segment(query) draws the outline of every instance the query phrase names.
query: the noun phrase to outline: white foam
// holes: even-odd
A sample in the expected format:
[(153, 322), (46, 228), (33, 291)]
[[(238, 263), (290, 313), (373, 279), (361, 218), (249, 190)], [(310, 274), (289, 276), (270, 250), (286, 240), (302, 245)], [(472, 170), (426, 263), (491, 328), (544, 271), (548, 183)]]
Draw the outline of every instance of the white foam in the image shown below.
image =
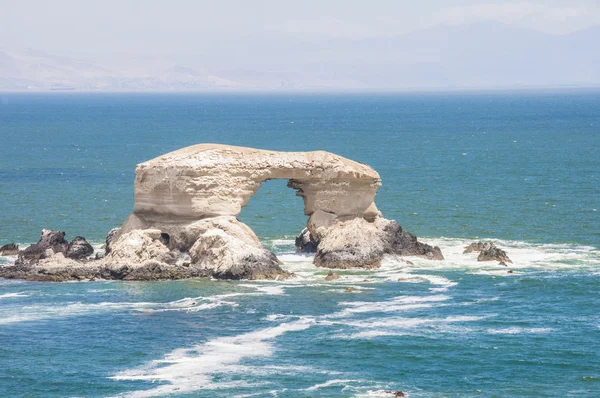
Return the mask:
[[(598, 263), (600, 252), (597, 248), (591, 246), (567, 244), (538, 244), (526, 242), (494, 239), (484, 239), (492, 242), (501, 249), (505, 250), (513, 262), (506, 267), (499, 265), (497, 261), (485, 262), (477, 262), (477, 253), (463, 254), (464, 248), (477, 239), (462, 239), (444, 238), (432, 239), (422, 238), (428, 243), (440, 247), (446, 259), (438, 263), (439, 268), (484, 269), (496, 269), (500, 270), (530, 268), (557, 269), (586, 268)], [(419, 266), (423, 266), (425, 261), (419, 261)], [(437, 263), (431, 261), (427, 263)]]
[(5, 298), (12, 298), (25, 297), (29, 297), (29, 295), (28, 294), (20, 293), (7, 293), (0, 295), (0, 299)]
[(282, 246), (295, 245), (295, 239), (275, 239), (271, 241), (271, 244), (275, 246)]
[[(20, 307), (17, 314), (14, 314), (14, 308), (2, 308), (2, 310), (12, 311), (4, 316), (0, 311), (0, 324), (8, 324), (69, 317), (81, 316), (100, 313), (126, 311), (135, 311), (147, 313), (170, 311), (180, 311), (195, 312), (214, 308), (225, 305), (237, 306), (237, 303), (222, 300), (219, 296), (209, 297), (186, 298), (176, 301), (163, 303), (147, 302), (114, 302), (86, 303), (76, 302), (58, 306), (44, 305), (37, 305)], [(204, 304), (200, 301), (207, 301)]]
[(358, 380), (350, 380), (338, 379), (334, 379), (328, 381), (324, 383), (314, 385), (305, 389), (307, 391), (314, 391), (319, 389), (328, 387), (334, 385), (343, 385), (344, 387), (349, 383), (361, 382)]
[(15, 265), (15, 262), (17, 258), (16, 254), (15, 256), (0, 256), (0, 267), (11, 266)]
[(487, 333), (492, 334), (543, 334), (552, 332), (553, 328), (533, 328), (511, 327), (506, 328), (494, 329), (487, 329)]
[(376, 337), (389, 336), (416, 335), (420, 335), (433, 332), (438, 333), (455, 333), (470, 332), (471, 328), (447, 325), (455, 323), (475, 322), (490, 316), (450, 316), (445, 318), (410, 318), (398, 317), (382, 319), (383, 318), (372, 318), (360, 321), (350, 321), (344, 322), (344, 325), (364, 330), (348, 335), (338, 335), (337, 337), (343, 339), (361, 339), (368, 340)]
[(238, 285), (241, 287), (247, 287), (255, 289), (257, 291), (266, 295), (284, 295), (285, 293), (285, 285), (275, 285), (243, 284)]
[(430, 303), (436, 303), (450, 299), (450, 297), (445, 295), (434, 295), (430, 296), (402, 296), (396, 297), (390, 300), (379, 302), (341, 302), (338, 304), (348, 307), (341, 313), (389, 312), (405, 311), (424, 308), (429, 308), (434, 305)]
[(394, 392), (390, 390), (370, 390), (365, 393), (357, 396), (362, 397), (385, 397), (389, 398), (394, 397)]
[(159, 395), (188, 393), (202, 389), (223, 387), (212, 381), (212, 374), (228, 371), (243, 359), (253, 357), (270, 356), (272, 352), (272, 347), (269, 341), (287, 332), (305, 330), (315, 323), (311, 318), (303, 318), (293, 322), (283, 323), (277, 326), (235, 336), (229, 337), (220, 337), (188, 349), (177, 349), (168, 354), (161, 360), (153, 361), (139, 368), (121, 372), (111, 378), (117, 380), (136, 380), (159, 381), (168, 383), (148, 390), (134, 391), (124, 395), (133, 398), (144, 397), (150, 397)]
[(100, 303), (94, 304), (70, 303), (70, 304), (58, 306), (47, 306), (39, 305), (20, 307), (17, 314), (6, 316), (0, 316), (0, 324), (9, 324), (28, 321), (34, 321), (55, 318), (59, 318), (84, 315), (91, 313), (98, 313), (119, 310), (128, 310), (141, 308), (152, 305), (154, 303)]

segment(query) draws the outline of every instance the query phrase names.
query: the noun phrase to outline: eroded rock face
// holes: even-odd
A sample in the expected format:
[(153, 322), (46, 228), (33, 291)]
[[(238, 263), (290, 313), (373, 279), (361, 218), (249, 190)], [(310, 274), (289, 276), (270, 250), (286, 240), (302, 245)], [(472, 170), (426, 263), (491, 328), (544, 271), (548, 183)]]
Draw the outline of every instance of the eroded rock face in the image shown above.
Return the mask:
[(402, 230), (401, 226), (396, 222), (378, 216), (373, 222), (357, 218), (347, 221), (335, 223), (320, 233), (321, 237), (315, 258), (315, 265), (330, 268), (378, 268), (385, 254), (403, 256), (416, 256), (432, 260), (444, 260), (440, 249), (417, 241), (415, 236)]
[(24, 265), (37, 263), (38, 261), (52, 256), (58, 253), (65, 255), (67, 251), (70, 243), (65, 240), (65, 232), (61, 231), (54, 231), (43, 229), (41, 235), (40, 240), (35, 244), (28, 247), (24, 250), (18, 253), (18, 257), (15, 263), (17, 265), (23, 264)]
[(228, 234), (224, 230), (214, 229), (206, 232), (199, 237), (190, 251), (192, 263), (213, 277), (221, 279), (287, 279), (291, 274), (282, 270), (279, 266), (280, 262), (274, 254), (263, 247), (251, 244)]
[(66, 256), (67, 258), (78, 259), (83, 259), (88, 257), (93, 254), (94, 250), (92, 246), (88, 243), (84, 237), (76, 236), (70, 243), (67, 249)]
[(290, 187), (294, 188), (304, 200), (306, 216), (318, 210), (334, 213), (339, 216), (359, 216), (375, 212), (374, 195), (381, 184), (379, 174), (369, 166), (324, 151), (306, 152), (280, 152), (213, 144), (200, 144), (169, 153), (138, 165), (136, 169), (134, 213), (198, 220), (202, 218), (218, 216), (236, 216), (264, 181), (271, 179), (288, 179)]
[(110, 253), (111, 249), (111, 244), (113, 240), (117, 237), (121, 230), (121, 228), (114, 228), (109, 231), (105, 240), (105, 254), (106, 254)]

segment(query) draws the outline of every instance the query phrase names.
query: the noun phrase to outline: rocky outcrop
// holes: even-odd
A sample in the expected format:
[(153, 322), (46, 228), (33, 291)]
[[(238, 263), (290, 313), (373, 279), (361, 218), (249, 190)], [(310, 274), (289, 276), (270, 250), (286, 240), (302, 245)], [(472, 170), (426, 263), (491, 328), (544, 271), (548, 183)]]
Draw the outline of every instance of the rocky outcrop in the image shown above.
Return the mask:
[(475, 252), (479, 252), (477, 260), (480, 261), (499, 261), (502, 265), (506, 265), (506, 263), (512, 263), (512, 260), (510, 259), (505, 251), (497, 247), (491, 242), (478, 241), (480, 242), (475, 242), (466, 247), (464, 252), (465, 254)]
[(395, 221), (386, 219), (382, 217), (377, 217), (373, 222), (357, 218), (346, 221), (340, 221), (318, 232), (320, 241), (315, 258), (315, 266), (331, 268), (352, 268), (356, 267), (369, 268), (378, 268), (382, 259), (385, 254), (403, 256), (416, 256), (432, 260), (444, 260), (440, 249), (417, 241), (415, 236), (402, 230), (401, 226)]
[(316, 253), (319, 241), (313, 238), (308, 228), (304, 228), (301, 232), (295, 239), (295, 246), (297, 252), (310, 253)]
[(14, 243), (10, 243), (4, 245), (0, 247), (0, 256), (6, 256), (17, 255), (19, 251), (19, 246)]
[(105, 256), (92, 261), (88, 258), (92, 253), (91, 247), (81, 236), (68, 243), (64, 238), (64, 232), (45, 231), (38, 243), (19, 253), (14, 271), (23, 273), (28, 266), (35, 278), (62, 278), (99, 277), (107, 279), (171, 279), (201, 276), (232, 279), (282, 279), (292, 275), (282, 269), (276, 256), (264, 247), (251, 229), (235, 218), (264, 181), (272, 179), (288, 179), (288, 184), (304, 202), (304, 213), (309, 217), (306, 228), (296, 242), (301, 251), (316, 253), (314, 263), (319, 267), (338, 268), (360, 267), (367, 268), (378, 267), (384, 255), (417, 256), (429, 259), (444, 259), (439, 249), (417, 241), (415, 236), (405, 231), (394, 221), (386, 220), (378, 211), (374, 201), (375, 194), (381, 183), (378, 173), (368, 166), (325, 151), (305, 152), (278, 152), (214, 144), (200, 144), (166, 154), (137, 166), (134, 187), (134, 209), (121, 228), (110, 231), (106, 239)]
[(43, 229), (41, 235), (40, 240), (35, 244), (31, 245), (24, 250), (18, 253), (18, 257), (15, 263), (17, 265), (26, 265), (35, 264), (41, 260), (55, 255), (56, 254), (60, 253), (64, 256), (66, 254), (70, 244), (65, 239), (65, 232), (61, 231), (54, 231)]
[(93, 247), (88, 243), (84, 237), (77, 236), (70, 242), (66, 252), (66, 257), (68, 258), (75, 259), (79, 260), (84, 259), (92, 255), (94, 251)]
[(120, 232), (121, 228), (114, 228), (109, 231), (105, 240), (105, 254), (109, 254), (111, 250), (111, 244), (115, 237), (117, 237)]

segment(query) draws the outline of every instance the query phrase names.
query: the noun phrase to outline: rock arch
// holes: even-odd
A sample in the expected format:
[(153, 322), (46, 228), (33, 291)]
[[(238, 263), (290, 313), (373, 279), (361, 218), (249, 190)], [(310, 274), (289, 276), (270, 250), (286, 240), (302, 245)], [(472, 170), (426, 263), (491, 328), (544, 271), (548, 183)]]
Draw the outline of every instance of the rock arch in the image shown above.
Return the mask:
[(381, 182), (379, 174), (371, 167), (325, 151), (303, 152), (280, 152), (216, 144), (198, 144), (169, 153), (138, 165), (136, 169), (134, 210), (119, 232), (123, 236), (136, 230), (159, 230), (169, 235), (169, 249), (190, 254), (190, 262), (217, 277), (268, 277), (287, 276), (279, 267), (277, 258), (262, 246), (253, 231), (235, 218), (265, 180), (286, 179), (288, 183), (304, 201), (304, 214), (309, 217), (303, 236), (314, 242), (316, 265), (333, 268), (362, 267), (377, 267), (384, 254), (419, 255), (430, 258), (441, 258), (440, 250), (418, 242), (414, 236), (407, 233), (394, 221), (387, 220), (378, 212), (374, 199)]
[[(92, 278), (139, 280), (174, 279), (204, 276), (233, 279), (266, 279), (285, 278), (292, 275), (280, 267), (280, 262), (274, 254), (262, 246), (256, 234), (236, 217), (263, 182), (272, 179), (285, 179), (304, 201), (304, 213), (309, 216), (307, 226), (299, 237), (299, 246), (316, 252), (314, 262), (316, 266), (335, 268), (361, 267), (366, 268), (378, 267), (384, 255), (414, 255), (432, 259), (443, 259), (440, 249), (417, 241), (415, 236), (403, 230), (397, 222), (385, 219), (377, 210), (374, 199), (381, 182), (378, 173), (368, 166), (325, 151), (305, 152), (280, 152), (213, 144), (202, 144), (174, 151), (138, 165), (136, 169), (134, 210), (120, 229), (111, 231), (107, 238), (104, 258), (87, 259), (88, 251), (82, 251), (84, 258), (64, 257), (64, 232), (46, 232), (37, 244), (19, 253), (14, 267), (0, 267), (0, 277), (42, 280), (94, 279)], [(56, 242), (48, 237), (58, 237)]]
[(237, 216), (264, 181), (272, 179), (287, 179), (289, 187), (296, 189), (298, 195), (304, 199), (304, 213), (309, 216), (318, 210), (344, 217), (376, 217), (377, 211), (374, 202), (375, 193), (381, 185), (379, 174), (369, 166), (324, 151), (306, 152), (280, 152), (213, 144), (200, 144), (169, 153), (138, 165), (136, 171), (134, 212), (138, 214), (149, 214), (186, 219), (198, 219), (220, 216)]

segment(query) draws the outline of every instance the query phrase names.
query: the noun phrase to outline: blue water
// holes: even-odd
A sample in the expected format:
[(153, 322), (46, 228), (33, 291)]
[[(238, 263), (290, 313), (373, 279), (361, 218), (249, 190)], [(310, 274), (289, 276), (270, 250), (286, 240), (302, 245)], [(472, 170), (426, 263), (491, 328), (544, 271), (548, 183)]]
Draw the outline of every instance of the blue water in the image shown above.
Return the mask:
[[(480, 396), (600, 396), (600, 155), (600, 92), (542, 92), (357, 95), (165, 95), (0, 94), (0, 244), (36, 242), (42, 228), (65, 230), (69, 238), (79, 234), (100, 245), (107, 231), (121, 224), (132, 209), (135, 164), (194, 143), (214, 142), (278, 150), (327, 150), (374, 166), (384, 182), (375, 199), (380, 210), (429, 243), (440, 245), (447, 259), (441, 262), (388, 259), (378, 271), (343, 271), (341, 280), (324, 282), (327, 271), (313, 268), (310, 257), (293, 254), (293, 237), (306, 222), (300, 198), (280, 180), (266, 182), (240, 216), (298, 277), (288, 282), (237, 282), (197, 280), (147, 283), (135, 282), (42, 283), (0, 280), (0, 396), (224, 396), (290, 397), (385, 396), (384, 389), (401, 390), (413, 397)], [(513, 258), (512, 273), (494, 263), (480, 263), (462, 252), (465, 245), (478, 238), (492, 239)], [(13, 259), (0, 257), (0, 263), (9, 264)]]

